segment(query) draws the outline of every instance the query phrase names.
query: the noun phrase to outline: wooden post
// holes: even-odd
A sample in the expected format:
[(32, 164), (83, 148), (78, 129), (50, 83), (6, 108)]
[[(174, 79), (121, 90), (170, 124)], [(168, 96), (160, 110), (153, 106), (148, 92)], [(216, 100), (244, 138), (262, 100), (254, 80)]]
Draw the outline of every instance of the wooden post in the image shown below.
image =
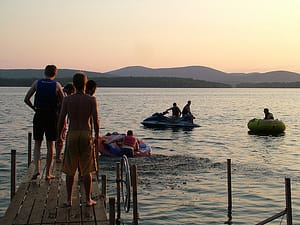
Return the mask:
[(268, 223), (276, 219), (285, 215), (286, 213), (287, 221), (287, 225), (292, 225), (292, 210), (291, 195), (290, 178), (285, 178), (285, 190), (286, 206), (285, 210), (276, 214), (275, 215), (268, 218), (264, 220), (259, 223), (255, 224), (258, 225), (263, 225)]
[(16, 190), (16, 150), (11, 150), (11, 200), (15, 194)]
[(286, 213), (287, 221), (287, 225), (292, 225), (292, 210), (291, 195), (291, 191), (290, 178), (285, 178), (285, 190), (286, 206)]
[(101, 193), (104, 198), (104, 205), (106, 209), (106, 197), (107, 199), (106, 195), (107, 187), (106, 189), (107, 181), (106, 175), (101, 175), (101, 179), (102, 187)]
[(117, 221), (120, 221), (121, 217), (121, 200), (120, 195), (121, 187), (121, 183), (119, 183), (123, 181), (121, 181), (120, 168), (120, 162), (117, 162), (116, 165), (116, 178), (117, 194)]
[(109, 198), (109, 225), (114, 225), (116, 224), (115, 213), (115, 198), (111, 198), (113, 197)]
[(32, 159), (32, 134), (30, 131), (28, 134), (28, 167), (30, 166)]
[(132, 167), (132, 179), (133, 195), (133, 220), (132, 224), (134, 225), (138, 225), (138, 207), (137, 190), (137, 167), (138, 166), (134, 165)]
[(228, 194), (228, 222), (232, 220), (232, 194), (231, 177), (231, 159), (227, 159), (227, 178)]

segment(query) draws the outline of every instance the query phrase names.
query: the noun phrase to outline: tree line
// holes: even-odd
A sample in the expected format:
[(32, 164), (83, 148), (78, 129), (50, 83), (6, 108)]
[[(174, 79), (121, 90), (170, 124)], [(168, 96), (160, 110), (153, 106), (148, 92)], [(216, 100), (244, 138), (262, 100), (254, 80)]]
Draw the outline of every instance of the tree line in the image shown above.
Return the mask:
[[(98, 86), (103, 87), (129, 87), (160, 88), (229, 88), (233, 87), (240, 88), (300, 88), (300, 82), (288, 82), (284, 83), (278, 82), (252, 83), (241, 83), (234, 86), (228, 84), (212, 82), (194, 79), (190, 78), (150, 77), (88, 77), (91, 79), (95, 80)], [(0, 86), (4, 87), (29, 87), (33, 83), (36, 78), (20, 78), (16, 79), (8, 78), (0, 78)], [(60, 82), (63, 86), (68, 83), (72, 82), (72, 78), (57, 78), (56, 80)]]
[[(180, 78), (158, 77), (89, 77), (89, 79), (93, 79), (97, 84), (98, 86), (103, 87), (134, 87), (157, 88), (230, 88), (231, 85), (220, 83), (211, 82), (199, 80), (188, 78)], [(33, 83), (36, 78), (28, 78), (14, 79), (0, 78), (0, 86), (15, 87), (28, 87)], [(60, 82), (63, 86), (69, 82), (73, 82), (71, 78), (57, 78), (56, 80)]]

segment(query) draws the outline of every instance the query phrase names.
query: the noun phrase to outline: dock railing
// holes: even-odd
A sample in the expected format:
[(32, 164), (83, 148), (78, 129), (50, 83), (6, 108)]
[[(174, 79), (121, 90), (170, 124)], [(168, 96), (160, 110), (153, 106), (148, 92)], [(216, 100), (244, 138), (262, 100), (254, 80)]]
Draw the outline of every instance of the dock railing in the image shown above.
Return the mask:
[[(121, 203), (127, 204), (127, 207), (124, 206), (124, 210), (126, 213), (129, 212), (130, 206), (131, 204), (133, 208), (132, 212), (133, 214), (132, 225), (138, 225), (138, 211), (137, 188), (137, 165), (130, 165), (126, 156), (123, 156), (116, 166), (116, 171), (117, 197), (117, 201), (113, 198), (109, 198), (109, 225), (120, 224), (121, 220)], [(11, 150), (11, 198), (12, 200), (16, 192), (16, 150)], [(106, 209), (107, 184), (107, 180), (106, 175), (101, 175), (101, 184), (102, 182), (101, 190), (101, 194), (104, 198), (104, 204)], [(32, 134), (30, 131), (28, 134), (28, 168), (32, 162)], [(115, 208), (117, 204), (117, 211)], [(127, 198), (124, 194), (128, 195)], [(117, 219), (116, 216), (116, 210), (117, 212)], [(123, 197), (121, 198), (121, 193)]]
[[(11, 152), (11, 192), (10, 199), (12, 199), (16, 192), (16, 157), (16, 150), (12, 149)], [(30, 131), (28, 134), (28, 158), (27, 167), (29, 167), (32, 161), (32, 134)]]
[(291, 189), (290, 178), (285, 178), (285, 191), (286, 207), (284, 210), (262, 221), (256, 224), (257, 225), (263, 225), (268, 223), (282, 216), (286, 215), (286, 219), (287, 225), (292, 225), (292, 211), (291, 194)]
[[(97, 200), (97, 204), (91, 206), (84, 204), (86, 202), (84, 190), (84, 184), (75, 176), (73, 203), (72, 207), (65, 204), (64, 200), (67, 196), (67, 192), (64, 180), (61, 170), (62, 164), (55, 162), (53, 163), (52, 172), (57, 178), (48, 181), (45, 176), (45, 170), (46, 160), (41, 158), (41, 175), (36, 179), (32, 180), (31, 178), (34, 172), (34, 166), (31, 159), (32, 137), (31, 133), (28, 133), (28, 164), (29, 166), (17, 190), (16, 189), (17, 162), (17, 151), (13, 149), (11, 152), (11, 175), (10, 173), (11, 182), (10, 195), (11, 201), (6, 210), (3, 216), (0, 217), (0, 225), (23, 224), (84, 224), (86, 223), (91, 224), (108, 225), (107, 213), (105, 205), (106, 193), (106, 175), (102, 175), (102, 187), (98, 184), (101, 183), (94, 173), (92, 182), (93, 188), (92, 196)], [(103, 192), (100, 192), (101, 187)]]
[[(292, 225), (292, 211), (291, 192), (291, 187), (290, 178), (285, 178), (285, 192), (286, 208), (282, 211), (254, 225), (263, 225), (268, 223), (285, 215), (286, 215), (286, 224), (288, 225)], [(227, 224), (232, 224), (232, 194), (231, 175), (231, 159), (227, 159), (227, 177), (228, 197), (228, 220), (224, 223)]]
[[(137, 181), (138, 180), (137, 173), (137, 165), (130, 165), (126, 156), (121, 157), (121, 162), (116, 162), (116, 181), (117, 197), (117, 201), (113, 198), (109, 198), (109, 224), (112, 225), (116, 224), (120, 224), (121, 220), (121, 199), (124, 206), (124, 211), (128, 213), (132, 203), (133, 209), (133, 214), (132, 225), (138, 225), (138, 210)], [(285, 178), (285, 199), (286, 205), (285, 209), (266, 219), (256, 224), (257, 225), (263, 225), (268, 223), (285, 215), (286, 215), (286, 225), (292, 225), (292, 212), (291, 189), (291, 183), (290, 178)], [(227, 159), (227, 178), (228, 200), (228, 211), (227, 215), (228, 219), (224, 224), (232, 224), (232, 188), (231, 165), (231, 159)], [(11, 199), (13, 198), (16, 192), (16, 150), (11, 150)], [(28, 132), (28, 167), (32, 161), (31, 157), (32, 153), (32, 134)], [(106, 175), (102, 175), (102, 194), (106, 200)], [(117, 211), (115, 208), (117, 204)]]
[(130, 213), (130, 206), (132, 205), (133, 208), (132, 213), (132, 225), (138, 225), (138, 207), (137, 184), (137, 165), (130, 165), (128, 160), (126, 156), (122, 156), (121, 161), (116, 163), (116, 180), (117, 200), (113, 197), (109, 198), (109, 225), (121, 224), (121, 212)]

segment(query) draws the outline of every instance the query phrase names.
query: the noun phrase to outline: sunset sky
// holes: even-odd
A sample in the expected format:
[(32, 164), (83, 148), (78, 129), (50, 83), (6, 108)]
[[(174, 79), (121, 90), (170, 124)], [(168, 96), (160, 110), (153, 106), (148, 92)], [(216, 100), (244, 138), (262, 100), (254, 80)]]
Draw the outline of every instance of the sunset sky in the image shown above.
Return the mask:
[(43, 68), (47, 64), (54, 64), (61, 68), (85, 70), (100, 72), (105, 72), (133, 65), (155, 68), (176, 67), (195, 65), (205, 66), (226, 72), (263, 72), (275, 70), (287, 70), (300, 73), (300, 0), (86, 0), (0, 0), (0, 25), (1, 29), (0, 44), (0, 68)]

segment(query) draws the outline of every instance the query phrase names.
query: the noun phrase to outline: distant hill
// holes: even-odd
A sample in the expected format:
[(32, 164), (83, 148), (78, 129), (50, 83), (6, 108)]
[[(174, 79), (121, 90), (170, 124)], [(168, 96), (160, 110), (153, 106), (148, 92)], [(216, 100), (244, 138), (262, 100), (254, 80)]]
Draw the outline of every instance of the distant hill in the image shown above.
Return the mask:
[(164, 68), (154, 69), (145, 67), (137, 66), (131, 66), (108, 72), (107, 74), (121, 76), (134, 76), (149, 77), (153, 76), (160, 77), (170, 77), (191, 78), (200, 80), (213, 81), (214, 81), (218, 79), (222, 80), (226, 74), (227, 73), (213, 69), (207, 67), (199, 66), (179, 67), (173, 68)]
[(291, 72), (287, 71), (271, 71), (273, 72), (259, 73), (238, 74), (232, 73), (228, 75), (230, 76), (223, 80), (225, 84), (226, 83), (234, 84), (247, 83), (285, 83), (296, 82), (300, 82), (300, 74), (298, 73)]
[(206, 67), (200, 66), (194, 66), (171, 68), (163, 68), (155, 69), (137, 66), (133, 66), (131, 67), (127, 67), (120, 69), (108, 72), (108, 74), (112, 75), (123, 76), (150, 76), (173, 77), (190, 78), (207, 81), (214, 82), (224, 83), (234, 85), (241, 83), (257, 83), (280, 82), (284, 83), (289, 82), (300, 82), (300, 74), (292, 72), (286, 71), (275, 71), (264, 73), (226, 73), (221, 71)]
[[(11, 79), (23, 79), (34, 78), (39, 79), (43, 77), (44, 75), (44, 69), (0, 69), (0, 78)], [(59, 69), (59, 78), (68, 78), (72, 79), (73, 75), (79, 70), (65, 69)], [(99, 77), (104, 76), (102, 77), (107, 77), (107, 75), (100, 73), (88, 71), (82, 71), (85, 72), (88, 76), (89, 77)]]
[[(300, 74), (287, 71), (274, 71), (263, 73), (227, 73), (207, 67), (201, 66), (193, 66), (170, 68), (158, 68), (156, 69), (139, 66), (131, 66), (104, 73), (100, 73), (88, 71), (83, 71), (92, 79), (100, 78), (140, 77), (140, 78), (144, 77), (152, 78), (163, 77), (172, 79), (175, 78), (183, 78), (216, 83), (220, 84), (221, 83), (242, 87), (265, 86), (271, 83), (276, 86), (288, 87), (287, 83), (296, 83), (292, 86), (298, 85), (300, 81)], [(5, 79), (35, 79), (43, 77), (43, 69), (0, 69), (0, 78)], [(79, 70), (64, 69), (60, 69), (58, 79), (68, 80), (71, 81), (74, 73)]]

